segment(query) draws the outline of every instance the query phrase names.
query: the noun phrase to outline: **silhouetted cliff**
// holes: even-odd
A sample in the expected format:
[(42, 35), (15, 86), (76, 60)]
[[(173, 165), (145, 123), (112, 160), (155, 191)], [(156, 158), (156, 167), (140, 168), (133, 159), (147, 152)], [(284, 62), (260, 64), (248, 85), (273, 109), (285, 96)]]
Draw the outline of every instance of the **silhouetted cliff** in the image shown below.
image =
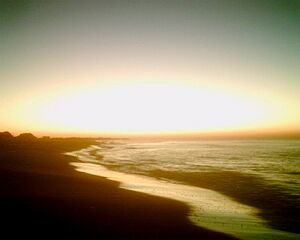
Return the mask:
[(1, 141), (9, 140), (13, 140), (14, 138), (12, 134), (6, 131), (4, 132), (0, 132), (0, 141), (3, 140)]
[(29, 133), (24, 133), (20, 134), (20, 135), (16, 137), (16, 139), (24, 141), (32, 141), (37, 140), (37, 136), (36, 138), (33, 134)]

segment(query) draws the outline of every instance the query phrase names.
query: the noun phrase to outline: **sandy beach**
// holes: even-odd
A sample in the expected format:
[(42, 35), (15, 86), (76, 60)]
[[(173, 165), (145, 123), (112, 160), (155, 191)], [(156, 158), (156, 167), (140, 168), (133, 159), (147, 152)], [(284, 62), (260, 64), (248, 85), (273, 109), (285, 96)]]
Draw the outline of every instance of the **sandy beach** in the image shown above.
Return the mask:
[(74, 139), (52, 139), (20, 140), (12, 139), (8, 141), (0, 141), (0, 170), (1, 198), (2, 234), (8, 234), (9, 238), (20, 237), (40, 238), (49, 237), (76, 237), (87, 239), (235, 239), (222, 233), (215, 232), (193, 225), (187, 218), (189, 209), (184, 203), (118, 188), (118, 182), (76, 171), (69, 163), (77, 160), (73, 157), (60, 154), (87, 147), (93, 143), (91, 139)]
[[(261, 177), (233, 171), (205, 172), (183, 172), (159, 171), (152, 172), (148, 175), (131, 172), (112, 170), (114, 165), (110, 168), (104, 167), (108, 160), (104, 150), (106, 145), (105, 141), (81, 150), (65, 153), (68, 155), (77, 157), (80, 161), (70, 163), (77, 171), (103, 177), (120, 183), (119, 188), (175, 200), (185, 204), (189, 207), (188, 217), (191, 222), (200, 227), (228, 234), (244, 240), (274, 240), (299, 239), (297, 224), (298, 222), (297, 197), (284, 192), (275, 186), (266, 183)], [(116, 153), (115, 158), (122, 157), (117, 161), (124, 162), (122, 166), (131, 166), (132, 162), (126, 162), (127, 158), (123, 155), (118, 153), (116, 149), (112, 148)], [(119, 142), (115, 144), (125, 147)], [(125, 145), (126, 152), (129, 147)], [(141, 164), (142, 160), (137, 163)], [(134, 154), (130, 157), (134, 158)], [(159, 169), (160, 166), (155, 166)]]
[(78, 239), (185, 240), (235, 239), (244, 240), (300, 240), (300, 70), (300, 37), (299, 24), (300, 0), (193, 0), (189, 1), (177, 0), (90, 0), (0, 0), (0, 197), (1, 239)]

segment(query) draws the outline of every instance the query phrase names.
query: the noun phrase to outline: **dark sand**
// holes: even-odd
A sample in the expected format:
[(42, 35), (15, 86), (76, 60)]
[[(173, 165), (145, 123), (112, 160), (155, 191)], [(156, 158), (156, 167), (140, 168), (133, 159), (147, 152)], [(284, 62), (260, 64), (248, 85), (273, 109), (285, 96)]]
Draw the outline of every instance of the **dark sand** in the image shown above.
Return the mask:
[(125, 190), (118, 188), (119, 183), (99, 177), (77, 172), (69, 165), (70, 161), (76, 161), (73, 157), (60, 154), (89, 146), (94, 141), (79, 139), (41, 139), (28, 141), (15, 139), (7, 141), (0, 141), (0, 176), (1, 236), (7, 234), (8, 239), (19, 237), (41, 238), (60, 237), (91, 239), (189, 239), (235, 239), (224, 234), (211, 231), (193, 225), (187, 220), (188, 207), (180, 202)]

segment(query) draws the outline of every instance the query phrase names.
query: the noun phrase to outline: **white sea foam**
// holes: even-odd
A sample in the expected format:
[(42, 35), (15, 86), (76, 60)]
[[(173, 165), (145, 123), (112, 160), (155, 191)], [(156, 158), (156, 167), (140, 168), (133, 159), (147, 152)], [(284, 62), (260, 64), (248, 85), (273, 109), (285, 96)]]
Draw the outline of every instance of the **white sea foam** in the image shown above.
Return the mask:
[(177, 184), (166, 181), (144, 176), (113, 171), (94, 163), (98, 160), (88, 153), (96, 148), (91, 147), (78, 151), (67, 154), (76, 156), (83, 162), (76, 162), (70, 163), (79, 171), (100, 176), (120, 182), (120, 187), (126, 189), (181, 201), (189, 205), (191, 209), (188, 218), (194, 223), (199, 226), (233, 235), (246, 240), (255, 239), (273, 239), (277, 240), (290, 239), (299, 239), (299, 234), (294, 234), (276, 230), (269, 228), (264, 221), (257, 216), (258, 210), (252, 207), (236, 202), (224, 195), (214, 191), (206, 189), (181, 184)]
[(300, 167), (299, 163), (300, 159), (300, 141), (292, 140), (269, 140), (217, 141), (213, 140), (207, 141), (117, 141), (105, 142), (101, 144), (102, 148), (94, 151), (103, 156), (100, 164), (109, 168), (113, 167), (117, 171), (127, 172), (131, 174), (142, 173), (148, 176), (150, 171), (154, 171), (158, 170), (165, 171), (174, 171), (188, 173), (192, 172), (215, 171), (235, 171), (248, 174), (257, 175), (267, 180), (272, 184), (279, 185), (287, 192), (300, 197)]

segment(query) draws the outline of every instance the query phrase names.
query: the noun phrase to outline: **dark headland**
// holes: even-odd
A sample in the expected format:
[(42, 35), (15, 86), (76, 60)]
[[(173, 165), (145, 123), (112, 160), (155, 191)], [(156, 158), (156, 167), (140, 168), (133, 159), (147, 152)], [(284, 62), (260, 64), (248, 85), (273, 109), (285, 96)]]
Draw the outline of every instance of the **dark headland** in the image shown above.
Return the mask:
[(1, 234), (9, 239), (17, 237), (36, 239), (69, 237), (68, 239), (76, 238), (85, 239), (235, 239), (224, 234), (211, 231), (193, 225), (187, 220), (188, 207), (180, 202), (125, 190), (118, 188), (119, 183), (102, 178), (75, 171), (68, 163), (77, 160), (73, 157), (64, 155), (62, 153), (79, 149), (86, 147), (94, 143), (95, 139), (73, 138), (38, 138), (28, 133), (14, 137), (9, 132), (0, 133), (0, 207), (2, 223), (1, 228)]

